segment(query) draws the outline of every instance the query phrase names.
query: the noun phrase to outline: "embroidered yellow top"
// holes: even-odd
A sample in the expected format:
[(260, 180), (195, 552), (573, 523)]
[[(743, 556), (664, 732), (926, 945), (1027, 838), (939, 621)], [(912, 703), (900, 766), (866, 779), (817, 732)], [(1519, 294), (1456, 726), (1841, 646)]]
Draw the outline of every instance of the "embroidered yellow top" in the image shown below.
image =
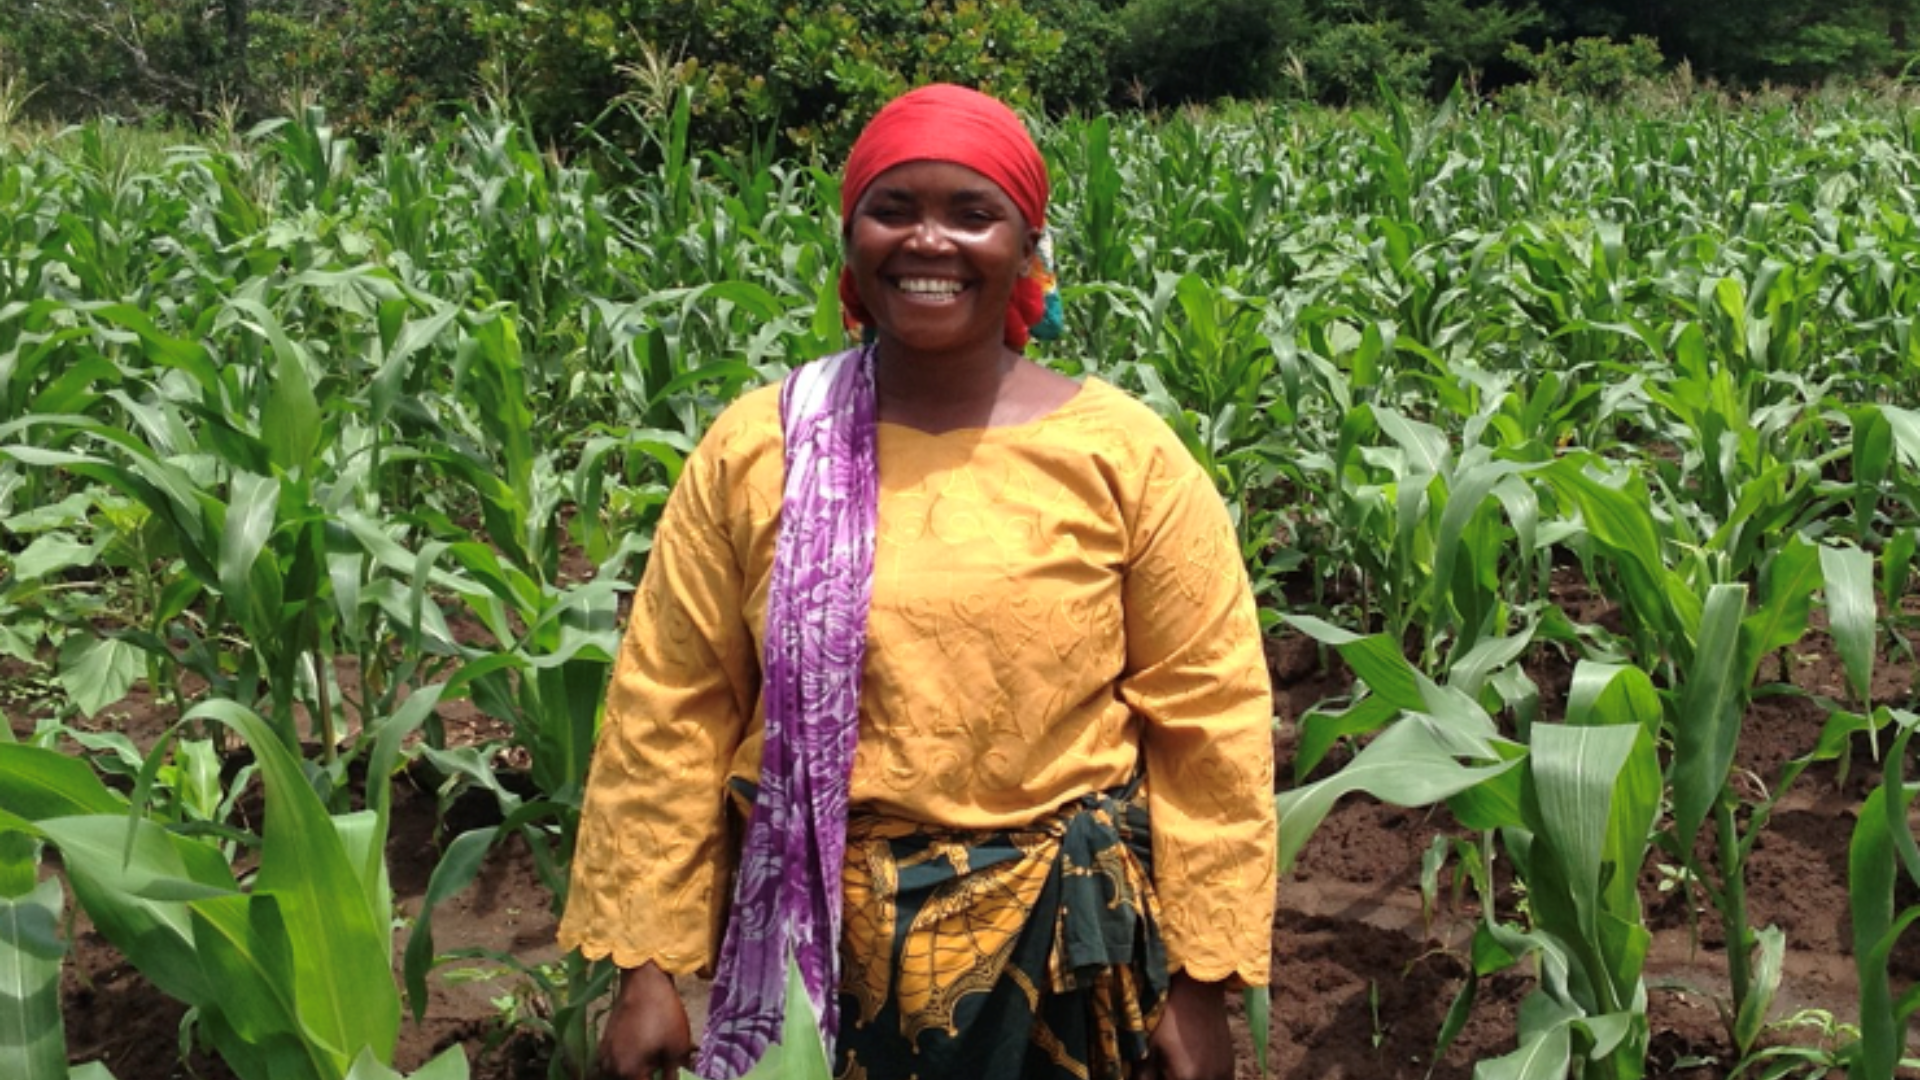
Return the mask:
[[(1083, 795), (1123, 785), (1144, 761), (1154, 846), (1153, 875), (1171, 967), (1198, 979), (1267, 983), (1274, 900), (1275, 844), (1270, 691), (1252, 597), (1228, 517), (1214, 487), (1164, 422), (1123, 392), (1092, 378), (1065, 405), (1029, 424), (931, 434), (887, 423), (879, 426), (880, 500), (858, 745), (849, 794), (854, 806), (935, 826), (997, 830), (1028, 823)], [(729, 777), (757, 777), (762, 733), (757, 667), (785, 472), (776, 387), (746, 394), (717, 420), (689, 460), (665, 510), (618, 659), (585, 799), (561, 943), (630, 968), (652, 959), (671, 974), (711, 971), (733, 853), (724, 788)]]

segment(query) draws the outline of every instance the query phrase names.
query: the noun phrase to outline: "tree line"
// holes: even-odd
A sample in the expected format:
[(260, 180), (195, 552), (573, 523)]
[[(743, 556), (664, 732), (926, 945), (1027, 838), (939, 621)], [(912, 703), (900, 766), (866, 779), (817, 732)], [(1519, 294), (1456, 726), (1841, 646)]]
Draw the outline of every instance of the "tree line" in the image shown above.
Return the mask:
[(706, 145), (835, 151), (877, 104), (913, 83), (937, 79), (965, 82), (1052, 112), (1251, 98), (1294, 98), (1334, 104), (1361, 103), (1380, 93), (1441, 95), (1459, 80), (1485, 90), (1530, 80), (1577, 92), (1606, 94), (1684, 62), (1695, 77), (1735, 88), (1905, 76), (1916, 53), (1912, 36), (1920, 0), (1200, 0), (324, 0), (0, 0), (0, 98), (0, 106), (47, 118), (64, 121), (99, 114), (193, 122), (283, 113), (305, 100), (323, 101), (336, 122), (366, 132), (423, 125), (484, 95), (511, 101), (547, 140), (578, 142), (660, 109), (683, 87), (692, 87), (700, 142)]

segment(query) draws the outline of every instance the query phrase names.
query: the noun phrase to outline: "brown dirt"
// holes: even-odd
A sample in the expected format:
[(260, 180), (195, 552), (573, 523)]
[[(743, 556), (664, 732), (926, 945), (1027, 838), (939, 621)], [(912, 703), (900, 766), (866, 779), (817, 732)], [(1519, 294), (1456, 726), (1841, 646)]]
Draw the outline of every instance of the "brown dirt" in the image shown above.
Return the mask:
[[(1435, 1034), (1463, 981), (1475, 910), (1472, 900), (1423, 909), (1418, 878), (1421, 857), (1436, 836), (1455, 831), (1444, 810), (1407, 810), (1350, 798), (1333, 811), (1282, 886), (1274, 936), (1273, 1075), (1288, 1080), (1468, 1080), (1475, 1063), (1513, 1048), (1516, 1009), (1532, 983), (1520, 968), (1484, 981), (1471, 1020), (1447, 1053), (1434, 1063)], [(1790, 949), (1775, 1017), (1813, 1008), (1849, 1022), (1856, 1010), (1845, 880), (1846, 851), (1856, 808), (1879, 768), (1863, 744), (1843, 770), (1827, 765), (1810, 770), (1783, 799), (1754, 854), (1749, 881), (1753, 923), (1784, 928)], [(1732, 1064), (1712, 995), (1724, 991), (1724, 938), (1714, 915), (1651, 864), (1642, 888), (1654, 942), (1647, 969), (1654, 1040), (1649, 1074), (1703, 1080), (1727, 1075)], [(229, 1080), (227, 1069), (199, 1052), (180, 1057), (182, 1009), (153, 989), (79, 918), (63, 992), (72, 1060), (104, 1060), (120, 1080)], [(526, 987), (515, 977), (469, 969), (464, 977), (435, 976), (424, 1022), (404, 1024), (396, 1065), (408, 1070), (455, 1042), (467, 1047), (476, 1080), (522, 1080), (542, 1074), (529, 1043), (503, 1024), (509, 1003)], [(549, 900), (523, 847), (513, 843), (491, 855), (480, 882), (435, 913), (440, 948), (488, 948), (537, 962), (555, 957)], [(1742, 738), (1737, 764), (1754, 786), (1773, 785), (1782, 764), (1811, 748), (1827, 712), (1809, 696), (1776, 696), (1757, 701)], [(1316, 702), (1347, 691), (1350, 675), (1297, 634), (1270, 641), (1268, 655), (1275, 678), (1276, 744), (1285, 765), (1298, 719)], [(441, 843), (434, 792), (401, 782), (397, 789), (391, 862), (396, 897), (404, 915), (415, 914)], [(1787, 678), (1805, 694), (1841, 698), (1843, 674), (1828, 641), (1816, 633), (1786, 658)], [(1560, 709), (1571, 665), (1544, 649), (1529, 665), (1550, 716)], [(167, 721), (148, 699), (137, 696), (117, 707), (110, 723), (141, 741)], [(1874, 688), (1882, 700), (1912, 702), (1913, 671), (1887, 658)], [(497, 733), (475, 712), (454, 713), (449, 737), (474, 741)], [(30, 731), (41, 711), (29, 700), (0, 696), (16, 731)], [(1571, 591), (1565, 598), (1580, 621), (1603, 624), (1610, 614)], [(1920, 977), (1920, 946), (1908, 945), (1894, 959), (1902, 978)], [(1258, 1076), (1236, 1004), (1241, 1080)], [(452, 829), (482, 822), (485, 807), (457, 806)], [(704, 985), (683, 988), (697, 1020), (704, 1011)], [(0, 685), (23, 676), (16, 668), (0, 671)]]

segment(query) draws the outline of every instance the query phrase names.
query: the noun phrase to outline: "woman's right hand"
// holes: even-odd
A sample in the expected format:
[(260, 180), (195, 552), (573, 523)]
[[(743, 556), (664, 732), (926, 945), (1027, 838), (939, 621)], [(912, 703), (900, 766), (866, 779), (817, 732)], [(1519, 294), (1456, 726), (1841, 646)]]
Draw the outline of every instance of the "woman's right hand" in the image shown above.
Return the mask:
[(616, 999), (604, 1027), (598, 1047), (597, 1066), (601, 1080), (653, 1080), (658, 1075), (667, 1080), (677, 1080), (680, 1070), (692, 1064), (693, 1048), (689, 1020), (671, 977), (650, 961), (640, 968), (623, 970)]

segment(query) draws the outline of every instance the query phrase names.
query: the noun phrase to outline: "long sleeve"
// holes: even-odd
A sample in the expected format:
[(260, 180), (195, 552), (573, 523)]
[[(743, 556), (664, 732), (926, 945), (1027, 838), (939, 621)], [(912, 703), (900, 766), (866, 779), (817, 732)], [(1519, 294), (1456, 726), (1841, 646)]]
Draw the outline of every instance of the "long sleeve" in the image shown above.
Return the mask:
[(588, 782), (560, 942), (593, 957), (611, 956), (623, 968), (653, 961), (670, 974), (706, 973), (713, 966), (731, 859), (725, 781), (754, 711), (759, 669), (745, 601), (748, 588), (725, 500), (731, 487), (715, 448), (728, 439), (723, 422), (690, 460), (663, 514), (611, 679), (606, 710)]
[(1145, 722), (1142, 736), (1154, 845), (1154, 876), (1171, 965), (1198, 980), (1264, 985), (1269, 976), (1276, 865), (1270, 689), (1251, 591), (1225, 507), (1199, 467), (1177, 443), (1149, 465), (1124, 587), (1127, 670), (1120, 696)]

